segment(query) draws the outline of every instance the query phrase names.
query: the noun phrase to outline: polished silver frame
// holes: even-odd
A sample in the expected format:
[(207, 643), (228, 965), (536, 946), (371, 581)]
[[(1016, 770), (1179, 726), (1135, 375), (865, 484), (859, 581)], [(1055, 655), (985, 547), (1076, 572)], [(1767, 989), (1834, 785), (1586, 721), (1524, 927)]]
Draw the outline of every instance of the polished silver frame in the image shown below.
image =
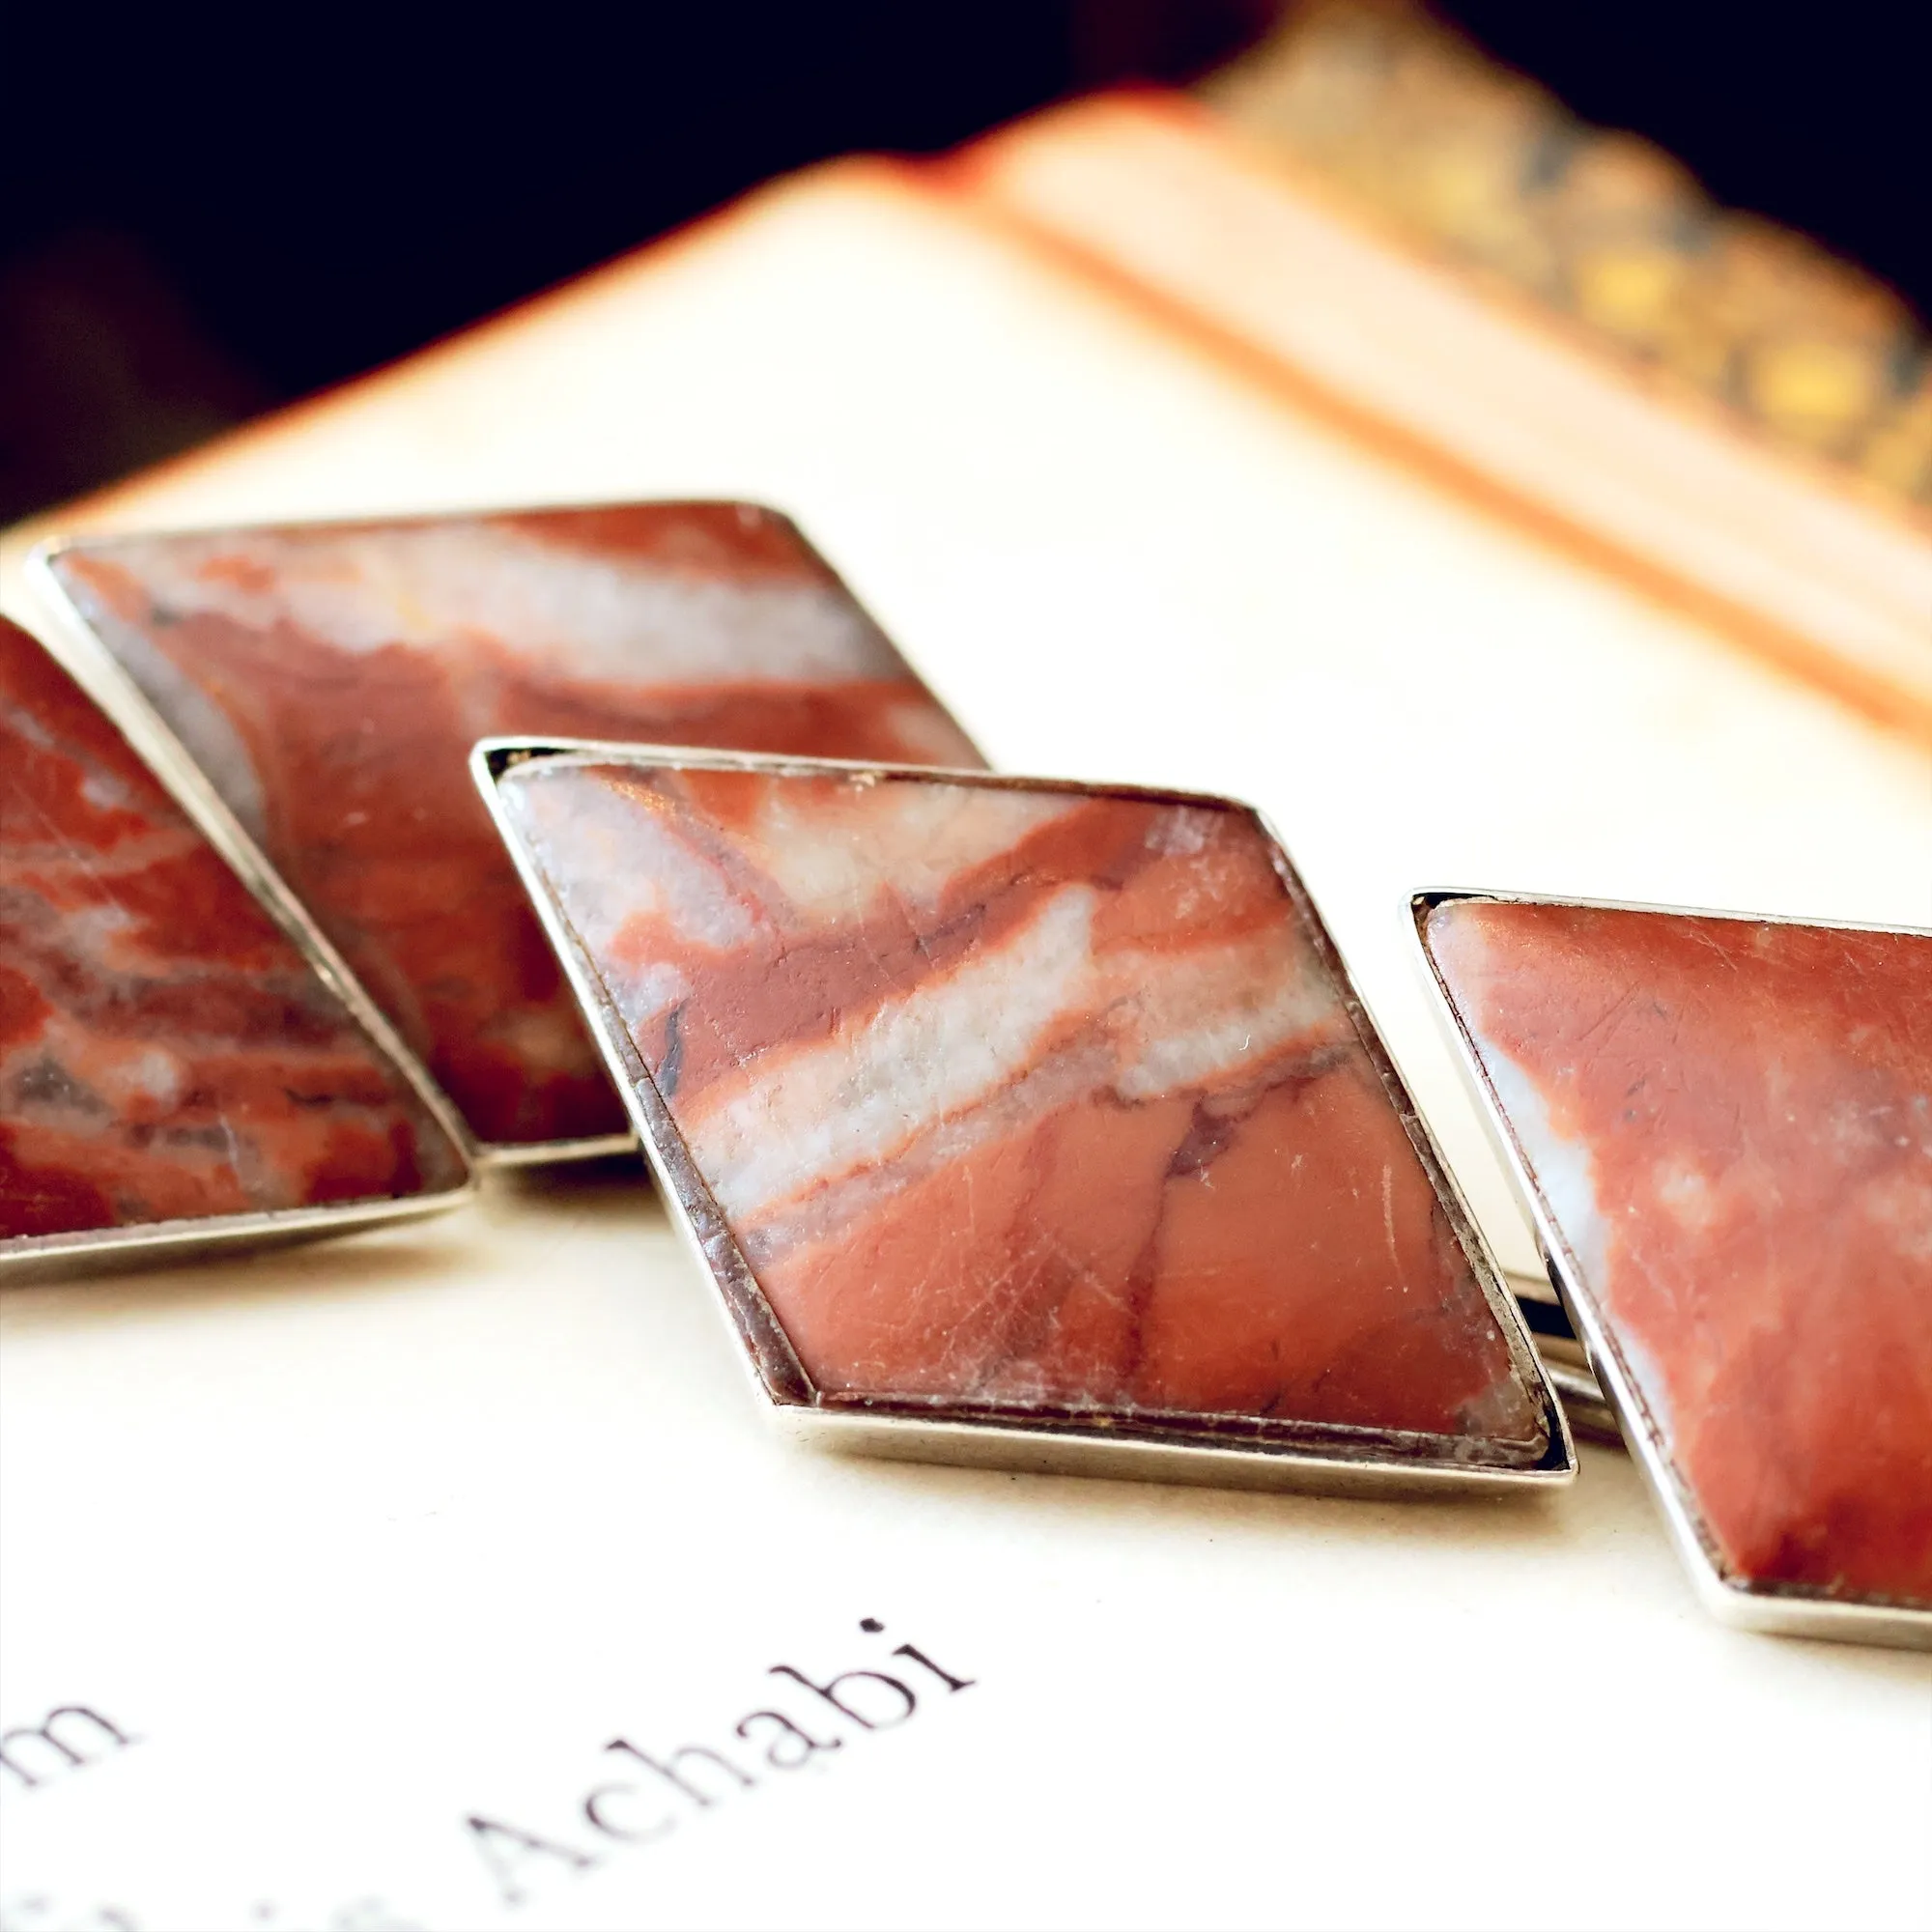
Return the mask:
[(455, 1110), (283, 885), (265, 864), (126, 672), (101, 647), (87, 648), (74, 641), (72, 630), (86, 631), (76, 616), (50, 639), (44, 625), (29, 629), (36, 641), (76, 683), (287, 936), (379, 1052), (397, 1071), (457, 1149), (465, 1178), (453, 1188), (416, 1195), (130, 1225), (67, 1234), (0, 1237), (0, 1286), (27, 1280), (71, 1279), (101, 1268), (149, 1265), (242, 1248), (261, 1250), (442, 1213), (473, 1198), (479, 1186), (474, 1144)]
[(671, 1217), (713, 1284), (753, 1385), (782, 1431), (816, 1446), (910, 1461), (1227, 1486), (1386, 1493), (1546, 1489), (1570, 1482), (1577, 1464), (1568, 1424), (1515, 1304), (1434, 1147), (1326, 931), (1271, 826), (1243, 806), (1272, 843), (1276, 870), (1341, 990), (1352, 1023), (1395, 1104), (1527, 1385), (1541, 1395), (1549, 1442), (1542, 1463), (1513, 1469), (1423, 1458), (1436, 1438), (1364, 1431), (1353, 1444), (1335, 1432), (1183, 1418), (1039, 1414), (952, 1403), (828, 1398), (812, 1386), (675, 1124), (600, 978), (502, 802), (500, 782), (515, 768), (537, 762), (811, 775), (843, 773), (986, 788), (1106, 795), (1173, 804), (1229, 804), (1200, 795), (1129, 786), (1098, 786), (989, 773), (547, 738), (492, 738), (472, 753), (472, 771), (623, 1094)]
[(1932, 937), (1921, 927), (1597, 899), (1555, 895), (1477, 890), (1434, 890), (1411, 895), (1411, 923), (1421, 969), (1435, 993), (1436, 1013), (1482, 1112), (1491, 1140), (1532, 1221), (1557, 1294), (1585, 1351), (1593, 1376), (1621, 1424), (1623, 1435), (1651, 1486), (1700, 1601), (1714, 1616), (1738, 1629), (1780, 1634), (1932, 1650), (1932, 1609), (1868, 1599), (1834, 1598), (1801, 1586), (1757, 1584), (1728, 1575), (1702, 1521), (1694, 1496), (1679, 1475), (1652, 1421), (1615, 1337), (1561, 1228), (1552, 1213), (1428, 944), (1427, 923), (1437, 905), (1464, 901), (1540, 904)]

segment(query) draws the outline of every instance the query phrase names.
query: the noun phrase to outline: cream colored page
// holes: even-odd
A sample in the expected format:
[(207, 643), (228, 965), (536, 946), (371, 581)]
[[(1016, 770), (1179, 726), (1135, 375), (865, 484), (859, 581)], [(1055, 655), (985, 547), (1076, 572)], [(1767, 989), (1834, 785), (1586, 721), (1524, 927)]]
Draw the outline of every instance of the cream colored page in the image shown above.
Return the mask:
[[(781, 189), (722, 232), (611, 272), (564, 298), (119, 496), (98, 521), (153, 526), (665, 494), (759, 497), (796, 514), (1001, 767), (1172, 784), (1243, 794), (1267, 810), (1307, 875), (1505, 1266), (1540, 1276), (1533, 1241), (1451, 1064), (1413, 959), (1406, 901), (1419, 888), (1489, 886), (1734, 908), (1932, 923), (1932, 759), (1664, 611), (1196, 362), (1095, 296), (863, 169)], [(21, 598), (18, 541), (0, 584)]]
[[(432, 1227), (109, 1287), (14, 1292), (0, 1301), (0, 1614), (8, 1726), (86, 1705), (132, 1741), (67, 1724), (80, 1766), (39, 1749), (34, 1790), (0, 1773), (0, 1919), (14, 1932), (707, 1927), (1922, 1926), (1928, 1825), (1927, 1659), (1729, 1634), (1696, 1609), (1628, 1459), (1589, 1449), (1578, 1487), (1548, 1502), (1371, 1504), (841, 1461), (793, 1448), (766, 1429), (704, 1288), (644, 1189), (582, 1179), (494, 1184), (482, 1208)], [(776, 1665), (814, 1678), (869, 1666), (913, 1689), (914, 1710), (875, 1685), (839, 1686), (879, 1727), (842, 1719)], [(747, 1719), (781, 1709), (822, 1747), (790, 1769), (765, 1762), (778, 1733)], [(704, 1804), (611, 1746), (620, 1740), (663, 1765), (687, 1745), (724, 1758), (679, 1760)], [(893, 1654), (905, 1642), (969, 1688), (955, 1691)]]
[[(85, 1705), (130, 1742), (62, 1720), (81, 1763), (17, 1739), (41, 1772), (31, 1789), (0, 1771), (0, 1922), (13, 1932), (242, 1927), (1763, 1925), (1924, 1925), (1932, 1671), (1924, 1658), (1728, 1634), (1697, 1609), (1629, 1461), (1595, 1449), (1565, 1495), (1485, 1504), (1359, 1504), (825, 1460), (769, 1435), (708, 1291), (647, 1192), (626, 1174), (493, 1182), (480, 1206), (439, 1223), (281, 1256), (0, 1297), (0, 1727)], [(1278, 817), (1437, 1116), (1456, 1123), (1403, 940), (1400, 897), (1414, 883), (1474, 880), (1922, 920), (1932, 783), (1922, 759), (1174, 357), (1162, 344), (889, 194), (832, 183), (797, 191), (732, 231), (123, 498), (115, 514), (158, 524), (670, 492), (752, 493), (792, 507), (1003, 764), (1247, 790)], [(843, 1718), (778, 1667), (895, 1672), (919, 1701)], [(821, 1747), (792, 1768), (766, 1762), (779, 1734), (758, 1711), (781, 1710)], [(663, 1762), (687, 1745), (696, 1799), (616, 1743)], [(955, 1690), (895, 1653), (904, 1643), (968, 1687)]]

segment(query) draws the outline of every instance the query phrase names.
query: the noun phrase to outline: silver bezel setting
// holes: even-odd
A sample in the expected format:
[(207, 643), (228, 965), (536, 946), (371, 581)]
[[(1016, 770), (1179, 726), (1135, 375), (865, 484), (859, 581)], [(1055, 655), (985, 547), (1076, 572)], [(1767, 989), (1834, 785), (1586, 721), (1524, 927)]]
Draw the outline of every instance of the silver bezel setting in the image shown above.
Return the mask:
[(1411, 895), (1411, 922), (1420, 966), (1435, 992), (1436, 1012), (1466, 1081), (1477, 1097), (1490, 1139), (1532, 1222), (1557, 1295), (1585, 1350), (1589, 1366), (1665, 1518), (1699, 1600), (1714, 1616), (1733, 1627), (1759, 1633), (1932, 1650), (1932, 1609), (1865, 1599), (1836, 1598), (1798, 1586), (1755, 1583), (1727, 1574), (1699, 1515), (1694, 1497), (1675, 1468), (1582, 1268), (1549, 1208), (1428, 944), (1428, 917), (1443, 903), (1473, 901), (1564, 906), (1932, 938), (1932, 930), (1912, 926), (1486, 890), (1435, 890)]
[(473, 1198), (479, 1187), (474, 1143), (443, 1094), (224, 810), (195, 767), (118, 664), (91, 639), (76, 613), (50, 638), (44, 625), (30, 632), (41, 648), (71, 676), (296, 947), (298, 953), (402, 1079), (457, 1150), (465, 1178), (453, 1187), (406, 1196), (144, 1223), (71, 1233), (0, 1238), (0, 1283), (71, 1278), (109, 1266), (149, 1265), (242, 1248), (260, 1249), (307, 1241), (445, 1212)]
[(500, 738), (483, 740), (472, 754), (473, 774), (623, 1094), (669, 1215), (717, 1291), (717, 1302), (760, 1402), (783, 1432), (815, 1446), (913, 1461), (1226, 1486), (1383, 1493), (1546, 1490), (1572, 1481), (1577, 1464), (1568, 1423), (1520, 1316), (1383, 1047), (1376, 1028), (1271, 826), (1252, 814), (1273, 845), (1278, 875), (1304, 919), (1443, 1206), (1526, 1385), (1540, 1396), (1549, 1442), (1541, 1462), (1518, 1468), (1402, 1454), (1389, 1435), (1364, 1432), (1360, 1445), (1242, 1426), (1236, 1417), (1222, 1430), (1196, 1418), (982, 1410), (945, 1401), (828, 1400), (813, 1388), (756, 1281), (588, 956), (503, 805), (499, 782), (512, 768), (541, 762), (819, 776), (838, 773), (990, 788), (1110, 795), (1162, 803), (1226, 806), (1230, 801), (1135, 786), (1099, 786), (990, 773), (550, 738)]

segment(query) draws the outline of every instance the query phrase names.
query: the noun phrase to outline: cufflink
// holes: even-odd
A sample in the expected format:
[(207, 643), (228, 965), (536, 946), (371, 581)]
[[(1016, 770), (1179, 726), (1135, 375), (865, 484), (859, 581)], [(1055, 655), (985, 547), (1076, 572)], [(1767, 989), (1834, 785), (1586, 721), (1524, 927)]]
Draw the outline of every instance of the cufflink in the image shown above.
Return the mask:
[(0, 618), (0, 1276), (69, 1273), (225, 1245), (276, 1243), (439, 1210), (467, 1198), (472, 1183), (458, 1126), (352, 983), (305, 952), (299, 935), (252, 891), (73, 677), (26, 632)]
[(1708, 1606), (1731, 1624), (1791, 1634), (1932, 1646), (1932, 933), (1496, 895), (1430, 894), (1413, 902), (1422, 949), (1469, 1076), (1537, 1228), (1554, 1283)]
[(458, 1109), (486, 1160), (531, 1162), (628, 1148), (626, 1118), (467, 774), (476, 738), (497, 731), (569, 732), (952, 765), (980, 762), (964, 734), (788, 520), (752, 504), (671, 503), (74, 541), (41, 553), (34, 569), (75, 651), (107, 656), (128, 673), (185, 750), (174, 774), (230, 840), (283, 882)]
[(911, 1459), (1234, 1484), (1354, 1489), (1551, 1486), (1573, 1476), (1575, 1450), (1535, 1351), (1297, 876), (1258, 815), (1224, 799), (923, 769), (521, 739), (479, 746), (477, 778), (625, 1098), (668, 1205), (716, 1288), (759, 1391), (785, 1424), (839, 1447)]

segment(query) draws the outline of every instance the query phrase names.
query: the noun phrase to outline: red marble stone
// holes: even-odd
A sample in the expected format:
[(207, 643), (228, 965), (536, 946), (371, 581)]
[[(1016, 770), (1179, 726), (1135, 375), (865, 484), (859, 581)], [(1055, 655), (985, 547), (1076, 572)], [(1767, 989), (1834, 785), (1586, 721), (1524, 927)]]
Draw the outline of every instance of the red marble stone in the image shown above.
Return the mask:
[(499, 733), (569, 735), (951, 765), (981, 762), (957, 726), (785, 519), (747, 505), (671, 504), (103, 541), (59, 552), (54, 573), (88, 623), (130, 670), (243, 824), (485, 1143), (526, 1147), (624, 1132), (626, 1122), (467, 773), (476, 739)]
[(694, 1164), (797, 1360), (804, 1400), (1025, 1417), (1100, 1417), (1495, 1467), (1534, 1466), (1550, 1447), (1540, 1390), (1477, 1278), (1273, 844), (1242, 808), (922, 778), (666, 768), (643, 761), (516, 765), (499, 780), (504, 810), (597, 972)]
[(466, 1160), (415, 1092), (68, 674), (23, 631), (0, 619), (0, 1259), (14, 1260), (51, 1236), (442, 1193), (466, 1182)]
[(1739, 1584), (1932, 1607), (1932, 937), (1662, 913), (1473, 899), (1442, 903), (1426, 916), (1425, 942), (1592, 1305), (1720, 1575)]

